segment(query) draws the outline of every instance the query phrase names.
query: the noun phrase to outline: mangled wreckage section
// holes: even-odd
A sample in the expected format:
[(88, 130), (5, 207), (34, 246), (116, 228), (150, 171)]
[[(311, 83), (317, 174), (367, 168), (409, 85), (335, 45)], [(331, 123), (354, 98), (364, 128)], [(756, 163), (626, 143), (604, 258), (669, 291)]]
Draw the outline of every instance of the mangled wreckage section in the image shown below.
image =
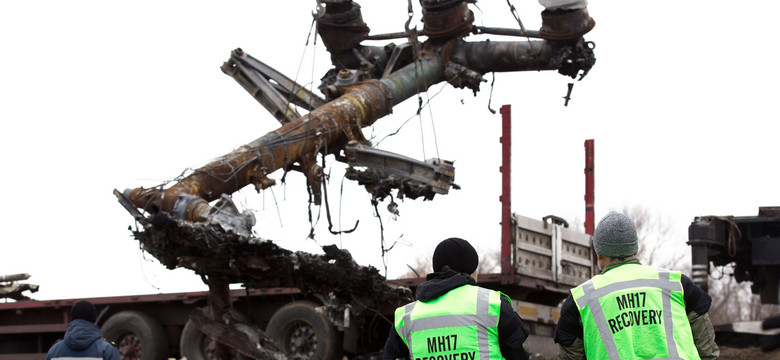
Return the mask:
[[(141, 226), (132, 233), (144, 250), (156, 258), (169, 269), (180, 267), (190, 269), (203, 277), (210, 290), (209, 302), (211, 314), (198, 310), (190, 314), (191, 321), (207, 336), (243, 355), (259, 359), (298, 359), (300, 354), (290, 353), (292, 345), (277, 343), (244, 315), (232, 307), (228, 298), (220, 295), (225, 289), (219, 288), (231, 283), (239, 283), (250, 289), (297, 288), (304, 297), (320, 298), (321, 304), (318, 309), (332, 325), (360, 329), (368, 325), (361, 319), (378, 315), (378, 309), (397, 307), (414, 299), (408, 287), (389, 285), (375, 267), (357, 265), (348, 251), (339, 249), (334, 245), (323, 246), (323, 255), (290, 251), (279, 247), (271, 241), (242, 235), (224, 229), (221, 224), (214, 222), (194, 222), (173, 218), (164, 211), (145, 217), (120, 193), (116, 191), (116, 195)], [(220, 208), (228, 213), (236, 211), (228, 197), (222, 197)], [(288, 335), (293, 343), (299, 341), (301, 336), (314, 336), (314, 343), (318, 334)]]
[[(318, 31), (331, 55), (334, 67), (319, 86), (327, 98), (321, 98), (237, 48), (222, 68), (279, 120), (282, 126), (194, 171), (168, 188), (157, 187), (128, 189), (124, 194), (135, 206), (151, 213), (162, 211), (190, 221), (209, 221), (211, 209), (209, 203), (252, 184), (258, 192), (275, 184), (268, 176), (279, 169), (303, 173), (315, 204), (321, 204), (322, 185), (326, 178), (317, 156), (334, 155), (335, 160), (346, 162), (352, 167), (371, 167), (368, 174), (354, 173), (354, 178), (366, 183), (368, 176), (388, 178), (395, 177), (389, 181), (373, 180), (383, 186), (366, 186), (375, 198), (380, 199), (393, 189), (400, 189), (409, 197), (433, 198), (435, 194), (446, 194), (454, 184), (454, 169), (451, 162), (438, 159), (423, 161), (408, 159), (401, 163), (397, 162), (399, 155), (381, 151), (361, 151), (373, 147), (361, 131), (392, 112), (394, 106), (440, 82), (446, 81), (457, 87), (467, 87), (477, 92), (486, 72), (495, 72), (557, 70), (561, 74), (574, 78), (584, 76), (594, 64), (593, 44), (580, 37), (594, 25), (585, 8), (575, 11), (570, 16), (555, 16), (557, 25), (571, 19), (575, 23), (559, 27), (565, 29), (564, 35), (544, 39), (539, 32), (523, 31), (522, 35), (529, 38), (522, 41), (495, 41), (467, 42), (462, 39), (472, 32), (477, 32), (467, 1), (422, 0), (425, 27), (419, 35), (428, 36), (428, 41), (418, 42), (416, 29), (408, 29), (400, 35), (410, 40), (405, 45), (365, 46), (360, 42), (369, 36), (357, 2), (341, 1), (325, 1), (325, 9), (318, 14)], [(292, 104), (311, 112), (299, 116)], [(424, 177), (414, 170), (433, 167), (433, 171), (426, 171)], [(494, 29), (480, 28), (482, 33), (499, 32)], [(348, 155), (350, 144), (358, 144)], [(248, 234), (245, 228), (232, 230)], [(535, 35), (542, 40), (530, 40)]]
[(188, 222), (172, 218), (165, 213), (158, 213), (150, 218), (144, 230), (133, 231), (133, 236), (143, 245), (143, 250), (149, 253), (170, 269), (181, 267), (190, 269), (201, 275), (220, 275), (232, 283), (241, 283), (250, 288), (294, 287), (306, 292), (330, 294), (336, 299), (349, 300), (354, 298), (365, 304), (380, 302), (398, 303), (410, 300), (410, 292), (405, 288), (391, 287), (385, 284), (385, 279), (376, 268), (358, 265), (347, 251), (339, 249), (334, 245), (323, 246), (324, 256), (303, 252), (293, 252), (279, 247), (271, 241), (226, 232), (218, 224)]
[[(375, 304), (400, 304), (411, 299), (408, 289), (389, 286), (375, 268), (358, 266), (347, 252), (330, 245), (323, 248), (325, 256), (283, 250), (271, 242), (252, 237), (254, 218), (250, 211), (239, 211), (230, 200), (230, 195), (251, 184), (258, 192), (276, 184), (268, 175), (279, 170), (304, 173), (313, 204), (320, 205), (325, 180), (324, 159), (329, 155), (349, 165), (346, 176), (364, 186), (376, 204), (396, 190), (396, 197), (431, 200), (437, 194), (447, 194), (450, 188), (456, 188), (453, 163), (439, 158), (422, 161), (377, 149), (363, 136), (362, 129), (391, 113), (394, 106), (444, 80), (456, 88), (469, 88), (476, 93), (487, 72), (555, 70), (571, 78), (584, 77), (595, 63), (592, 44), (581, 37), (595, 25), (586, 8), (544, 10), (542, 31), (533, 31), (522, 29), (501, 29), (473, 26), (474, 16), (468, 6), (471, 0), (421, 0), (424, 30), (409, 27), (411, 14), (402, 33), (370, 35), (358, 4), (350, 0), (318, 0), (317, 30), (331, 56), (334, 67), (323, 78), (319, 89), (325, 96), (320, 97), (240, 49), (235, 49), (221, 70), (233, 78), (279, 121), (281, 126), (194, 171), (169, 186), (131, 188), (115, 194), (122, 204), (143, 227), (132, 233), (145, 249), (169, 268), (185, 267), (209, 279), (211, 293), (219, 293), (211, 287), (215, 279), (221, 279), (223, 289), (230, 283), (241, 283), (250, 288), (275, 287), (294, 287), (308, 292), (328, 294), (330, 304), (367, 308)], [(524, 37), (519, 41), (493, 41), (467, 42), (462, 39), (471, 34), (494, 34)], [(231, 340), (217, 324), (204, 321), (199, 328), (225, 345)], [(364, 40), (385, 40), (404, 38), (407, 43), (378, 46), (363, 45)], [(229, 307), (229, 301), (216, 295), (211, 305), (213, 319), (219, 319), (222, 314), (214, 314), (215, 302)], [(238, 350), (253, 357), (266, 358), (267, 354)]]
[(35, 284), (23, 283), (19, 283), (19, 281), (23, 281), (29, 279), (31, 275), (24, 273), (19, 274), (0, 275), (0, 299), (9, 298), (17, 301), (30, 300), (30, 298), (23, 293), (28, 292), (38, 292), (39, 286)]

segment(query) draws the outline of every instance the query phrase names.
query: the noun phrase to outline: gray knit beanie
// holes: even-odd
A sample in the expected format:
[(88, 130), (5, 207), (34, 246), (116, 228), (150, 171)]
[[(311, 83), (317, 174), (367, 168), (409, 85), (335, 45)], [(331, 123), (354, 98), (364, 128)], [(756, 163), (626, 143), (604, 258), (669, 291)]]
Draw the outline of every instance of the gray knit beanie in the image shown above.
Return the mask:
[(627, 216), (623, 214), (612, 211), (599, 221), (594, 233), (593, 242), (596, 253), (600, 255), (619, 258), (634, 255), (638, 250), (638, 239), (636, 229), (633, 221)]

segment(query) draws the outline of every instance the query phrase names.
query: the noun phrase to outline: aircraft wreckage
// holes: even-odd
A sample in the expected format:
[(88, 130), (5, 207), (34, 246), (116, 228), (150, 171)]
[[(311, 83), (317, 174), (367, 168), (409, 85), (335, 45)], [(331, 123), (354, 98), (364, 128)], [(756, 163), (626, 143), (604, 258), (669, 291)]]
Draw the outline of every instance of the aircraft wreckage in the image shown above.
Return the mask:
[(39, 285), (24, 283), (18, 283), (19, 281), (23, 281), (29, 279), (31, 275), (24, 273), (19, 274), (0, 275), (0, 299), (10, 298), (17, 301), (30, 300), (30, 298), (22, 293), (27, 292), (37, 292), (39, 288)]
[[(241, 283), (248, 287), (286, 286), (333, 295), (337, 304), (372, 304), (379, 302), (401, 304), (410, 300), (409, 290), (390, 287), (376, 269), (357, 265), (345, 250), (324, 246), (325, 255), (294, 253), (277, 247), (272, 242), (251, 237), (254, 218), (250, 211), (239, 212), (229, 195), (251, 184), (258, 192), (275, 184), (269, 175), (276, 171), (297, 171), (305, 175), (314, 204), (321, 205), (324, 172), (317, 159), (329, 155), (349, 165), (346, 176), (359, 182), (378, 202), (396, 190), (396, 198), (430, 199), (455, 187), (453, 162), (437, 159), (420, 161), (372, 147), (361, 130), (392, 112), (394, 106), (444, 80), (453, 86), (478, 91), (485, 73), (554, 70), (565, 76), (583, 78), (595, 63), (594, 44), (582, 38), (595, 24), (586, 9), (548, 9), (542, 12), (543, 24), (539, 31), (520, 29), (487, 28), (473, 25), (474, 16), (468, 5), (474, 0), (420, 0), (424, 27), (420, 32), (406, 24), (403, 32), (373, 35), (363, 20), (359, 4), (350, 0), (317, 0), (316, 29), (331, 56), (333, 67), (321, 80), (322, 98), (240, 49), (235, 49), (220, 69), (233, 78), (280, 122), (281, 126), (194, 171), (174, 183), (151, 188), (135, 188), (113, 193), (142, 227), (132, 233), (145, 249), (169, 268), (185, 267), (208, 279), (212, 317), (219, 320), (226, 312), (225, 290), (230, 283)], [(493, 34), (522, 37), (517, 41), (464, 41), (469, 34)], [(200, 329), (224, 344), (230, 343), (223, 333), (214, 329), (219, 322), (209, 324), (202, 316), (192, 316), (201, 320)], [(363, 40), (380, 41), (400, 38), (408, 40), (401, 45), (363, 46)], [(249, 357), (270, 358), (267, 353), (229, 344)]]

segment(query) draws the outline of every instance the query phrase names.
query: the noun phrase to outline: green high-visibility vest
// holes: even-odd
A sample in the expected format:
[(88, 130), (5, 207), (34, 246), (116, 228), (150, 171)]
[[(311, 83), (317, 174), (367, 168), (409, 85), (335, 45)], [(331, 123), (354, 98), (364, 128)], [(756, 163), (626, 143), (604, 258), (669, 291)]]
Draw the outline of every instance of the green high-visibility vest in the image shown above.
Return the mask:
[(637, 264), (621, 265), (593, 278), (570, 291), (579, 310), (583, 324), (585, 352), (587, 359), (700, 359), (694, 343), (690, 326), (686, 313), (680, 272), (663, 270)]
[(501, 296), (507, 296), (499, 292), (471, 285), (463, 285), (450, 291), (436, 299), (426, 302), (416, 301), (395, 310), (395, 329), (408, 347), (411, 360), (503, 360), (498, 341), (498, 322), (501, 304)]

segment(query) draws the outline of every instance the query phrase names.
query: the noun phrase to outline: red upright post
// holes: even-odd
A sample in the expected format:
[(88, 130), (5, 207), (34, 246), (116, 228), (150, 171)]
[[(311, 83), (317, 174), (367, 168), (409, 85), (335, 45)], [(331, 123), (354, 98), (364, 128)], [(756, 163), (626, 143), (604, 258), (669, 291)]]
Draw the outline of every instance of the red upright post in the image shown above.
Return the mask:
[(513, 237), (511, 215), (511, 164), (510, 160), (511, 156), (511, 105), (503, 105), (500, 109), (502, 116), (502, 135), (500, 139), (502, 146), (502, 164), (500, 168), (502, 175), (502, 193), (500, 197), (501, 207), (501, 283), (512, 283), (514, 271), (512, 264), (512, 245)]
[(595, 229), (594, 200), (594, 139), (585, 140), (585, 219), (585, 232), (590, 235), (593, 235)]
[[(584, 142), (585, 148), (585, 200), (585, 232), (590, 235), (593, 235), (595, 230), (595, 218), (594, 209), (595, 205), (594, 186), (595, 177), (594, 172), (594, 139), (589, 139)], [(591, 252), (593, 257), (592, 264), (592, 274), (595, 274), (599, 272), (599, 268), (597, 256), (591, 245)]]

